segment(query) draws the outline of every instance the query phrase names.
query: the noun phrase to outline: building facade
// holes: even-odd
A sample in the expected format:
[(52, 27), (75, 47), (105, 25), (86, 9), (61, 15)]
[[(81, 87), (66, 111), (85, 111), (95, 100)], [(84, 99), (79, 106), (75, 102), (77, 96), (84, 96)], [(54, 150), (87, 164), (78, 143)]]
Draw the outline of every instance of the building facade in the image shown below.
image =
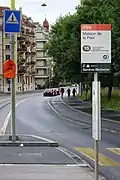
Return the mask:
[[(32, 19), (24, 15), (22, 15), (22, 24), (21, 33), (17, 35), (17, 54), (16, 52), (17, 58), (17, 71), (16, 90), (19, 91), (30, 91), (35, 89), (35, 84), (36, 64), (36, 27), (33, 22)], [(10, 34), (4, 34), (3, 29), (3, 15), (4, 9), (10, 9), (7, 7), (0, 7), (0, 92), (6, 92), (10, 91), (10, 80), (8, 79), (4, 79), (3, 76), (3, 64), (6, 60), (10, 59)]]
[(48, 42), (49, 36), (49, 24), (47, 20), (46, 21), (46, 17), (44, 23), (43, 21), (43, 26), (42, 26), (38, 23), (36, 23), (36, 29), (37, 27), (36, 32), (36, 74), (35, 78), (36, 84), (37, 86), (42, 88), (47, 87), (50, 85), (51, 75), (52, 75), (51, 70), (52, 69), (51, 64), (51, 58), (49, 57), (48, 56), (46, 52), (45, 47), (46, 42)]
[(36, 65), (36, 28), (31, 18), (26, 17), (28, 16), (23, 15), (22, 18), (22, 24), (21, 33), (17, 38), (17, 53), (18, 51), (17, 64), (18, 69), (17, 71), (18, 89), (18, 91), (27, 91), (34, 90), (35, 88), (35, 83)]

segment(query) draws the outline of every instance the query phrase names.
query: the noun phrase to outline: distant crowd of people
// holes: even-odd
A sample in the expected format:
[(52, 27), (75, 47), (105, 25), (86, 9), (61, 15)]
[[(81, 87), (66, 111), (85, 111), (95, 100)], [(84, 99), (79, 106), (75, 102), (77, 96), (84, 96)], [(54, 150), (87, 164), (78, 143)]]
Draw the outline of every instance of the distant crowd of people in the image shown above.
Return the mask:
[[(63, 100), (64, 93), (65, 91), (63, 87), (61, 89), (61, 97)], [(71, 93), (71, 89), (69, 88), (67, 89), (68, 99), (70, 97)], [(76, 94), (76, 89), (74, 88), (73, 87), (72, 94), (74, 98)]]

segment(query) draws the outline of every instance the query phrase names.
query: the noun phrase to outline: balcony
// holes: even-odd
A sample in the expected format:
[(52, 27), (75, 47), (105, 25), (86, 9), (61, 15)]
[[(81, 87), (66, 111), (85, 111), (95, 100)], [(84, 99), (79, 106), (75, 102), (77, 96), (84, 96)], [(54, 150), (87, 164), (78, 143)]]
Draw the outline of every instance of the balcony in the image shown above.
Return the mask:
[(18, 68), (18, 72), (16, 73), (21, 74), (25, 74), (26, 72), (26, 68), (22, 66), (19, 66)]
[(26, 60), (25, 58), (19, 58), (18, 61), (19, 64), (24, 64)]
[(30, 56), (31, 54), (32, 53), (27, 51), (25, 54), (27, 55), (25, 56)]
[(30, 31), (29, 29), (26, 29), (26, 35), (32, 36), (36, 36), (35, 35), (34, 31)]
[(36, 47), (36, 51), (41, 51), (45, 52), (45, 49), (42, 47)]
[(31, 65), (31, 61), (27, 61), (27, 66)]
[(47, 42), (48, 40), (44, 38), (39, 38), (41, 39), (36, 39), (37, 42)]
[(18, 42), (23, 43), (25, 41), (25, 37), (17, 37), (17, 41), (20, 41)]
[(31, 54), (33, 56), (37, 55), (36, 54), (36, 52), (32, 51)]
[(31, 65), (35, 65), (36, 63), (37, 62), (32, 60), (31, 63)]
[(48, 77), (48, 75), (41, 75), (37, 74), (36, 76), (35, 74), (35, 78), (42, 79), (47, 79)]
[(36, 46), (36, 42), (32, 42), (32, 46), (35, 47)]
[(48, 69), (48, 67), (46, 66), (38, 66), (37, 64), (36, 69)]
[(36, 75), (36, 71), (35, 70), (31, 72), (32, 75)]
[(33, 36), (35, 36), (35, 32), (33, 31), (32, 31), (29, 33)]
[(27, 44), (23, 44), (22, 43), (21, 48), (27, 48), (26, 45)]
[(35, 60), (31, 60), (27, 62), (28, 67), (30, 65), (35, 65), (36, 63), (36, 61)]
[(27, 48), (25, 47), (23, 48), (17, 48), (18, 53), (23, 53), (27, 51)]
[(27, 39), (25, 43), (26, 45), (30, 45), (31, 43), (30, 39)]

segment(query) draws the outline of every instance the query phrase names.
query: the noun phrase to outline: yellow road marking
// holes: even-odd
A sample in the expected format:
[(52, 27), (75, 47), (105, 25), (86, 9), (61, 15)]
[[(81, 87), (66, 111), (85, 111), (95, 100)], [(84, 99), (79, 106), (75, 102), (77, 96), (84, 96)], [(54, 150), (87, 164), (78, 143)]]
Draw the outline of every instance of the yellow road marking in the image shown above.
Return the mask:
[[(108, 157), (103, 155), (99, 153), (99, 165), (102, 166), (120, 166), (120, 163), (117, 162)], [(95, 151), (93, 149), (89, 148), (74, 148), (82, 154), (94, 161), (95, 161)]]
[(120, 155), (120, 148), (106, 148), (106, 150), (110, 151), (118, 155)]

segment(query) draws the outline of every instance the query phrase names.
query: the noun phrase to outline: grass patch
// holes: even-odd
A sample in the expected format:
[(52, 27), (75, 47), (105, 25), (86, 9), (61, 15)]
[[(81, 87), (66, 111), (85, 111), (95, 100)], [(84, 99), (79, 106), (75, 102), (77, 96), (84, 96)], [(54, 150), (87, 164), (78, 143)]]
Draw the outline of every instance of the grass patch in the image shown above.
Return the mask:
[[(111, 100), (108, 100), (108, 89), (106, 88), (107, 89), (102, 89), (101, 92), (101, 105), (102, 109), (107, 109), (120, 110), (120, 90), (114, 90), (112, 91), (112, 95)], [(88, 95), (87, 97), (85, 92), (83, 92), (82, 96), (78, 96), (80, 99), (85, 100), (86, 100), (86, 96), (88, 101), (89, 99), (90, 101), (90, 91), (88, 91)]]
[(108, 97), (107, 90), (102, 90), (101, 97), (101, 102), (102, 108), (107, 109), (120, 110), (120, 91), (118, 90), (113, 90), (111, 100), (108, 100)]

